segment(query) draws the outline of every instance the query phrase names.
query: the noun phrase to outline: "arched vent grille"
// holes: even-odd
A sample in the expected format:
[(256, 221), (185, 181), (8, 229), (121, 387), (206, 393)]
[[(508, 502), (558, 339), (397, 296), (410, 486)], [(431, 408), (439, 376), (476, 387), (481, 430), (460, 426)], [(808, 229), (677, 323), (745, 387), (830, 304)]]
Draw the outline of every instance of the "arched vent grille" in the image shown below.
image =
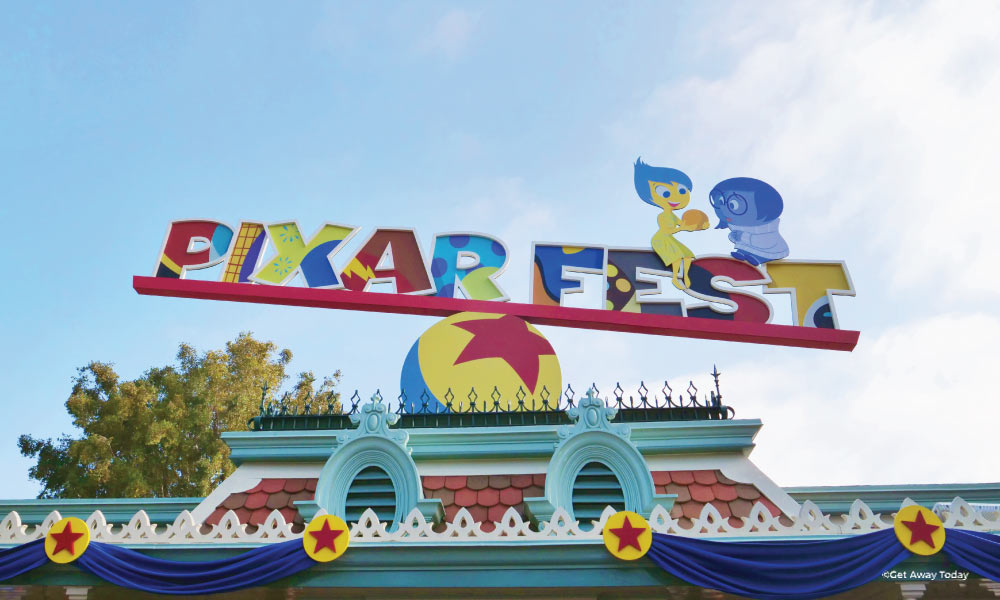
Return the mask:
[(589, 462), (581, 470), (574, 481), (572, 500), (574, 516), (582, 525), (590, 526), (590, 521), (599, 519), (601, 514), (606, 506), (610, 506), (617, 510), (625, 510), (625, 504), (620, 482), (615, 474), (605, 465), (599, 462)]
[(369, 466), (358, 473), (352, 482), (347, 493), (345, 505), (346, 522), (357, 522), (366, 509), (371, 508), (377, 515), (382, 523), (392, 524), (396, 510), (396, 495), (394, 486), (388, 474), (381, 468), (374, 466)]

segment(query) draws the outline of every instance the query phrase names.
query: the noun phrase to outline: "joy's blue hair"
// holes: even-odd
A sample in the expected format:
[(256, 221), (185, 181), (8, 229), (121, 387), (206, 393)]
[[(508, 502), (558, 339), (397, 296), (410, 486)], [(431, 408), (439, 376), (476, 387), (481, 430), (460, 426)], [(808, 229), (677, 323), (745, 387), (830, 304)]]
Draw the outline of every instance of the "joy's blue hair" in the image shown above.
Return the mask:
[(745, 177), (737, 177), (725, 180), (717, 184), (710, 193), (710, 197), (715, 198), (721, 195), (726, 195), (730, 192), (752, 192), (758, 223), (767, 223), (773, 221), (779, 217), (783, 211), (783, 202), (782, 198), (776, 189), (766, 182), (757, 179)]
[(651, 166), (643, 162), (639, 156), (634, 166), (634, 182), (635, 188), (640, 198), (647, 203), (655, 206), (652, 199), (648, 182), (653, 181), (668, 183), (674, 182), (683, 185), (690, 191), (692, 187), (692, 182), (688, 175), (678, 169)]

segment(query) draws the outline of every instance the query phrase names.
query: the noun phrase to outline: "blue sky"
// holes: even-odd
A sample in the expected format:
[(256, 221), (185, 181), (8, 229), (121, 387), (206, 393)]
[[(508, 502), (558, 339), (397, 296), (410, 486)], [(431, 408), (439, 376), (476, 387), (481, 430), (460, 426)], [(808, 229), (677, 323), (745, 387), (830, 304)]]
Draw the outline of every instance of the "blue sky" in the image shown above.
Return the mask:
[[(308, 233), (325, 220), (362, 226), (361, 239), (376, 226), (415, 227), (426, 245), (436, 232), (470, 230), (492, 233), (507, 242), (513, 257), (501, 284), (515, 300), (526, 301), (531, 240), (645, 245), (655, 228), (655, 210), (636, 198), (631, 182), (634, 157), (685, 170), (694, 180), (693, 206), (708, 211), (707, 190), (720, 179), (744, 174), (768, 180), (786, 197), (781, 227), (795, 258), (846, 259), (859, 296), (837, 300), (842, 326), (863, 331), (858, 349), (850, 354), (544, 328), (575, 388), (664, 380), (707, 382), (713, 363), (723, 372), (723, 392), (741, 417), (759, 417), (766, 423), (752, 458), (781, 485), (996, 481), (994, 430), (1000, 413), (989, 393), (1000, 327), (990, 195), (1000, 131), (994, 112), (1000, 86), (996, 5), (967, 3), (958, 14), (945, 3), (774, 3), (761, 8), (740, 3), (441, 3), (273, 4), (173, 3), (23, 3), (6, 6), (0, 34), (0, 216), (7, 222), (0, 369), (5, 417), (0, 424), (0, 470), (7, 497), (29, 497), (38, 492), (14, 443), (21, 432), (48, 437), (72, 431), (63, 405), (76, 369), (92, 360), (111, 361), (125, 378), (172, 360), (179, 342), (215, 349), (244, 329), (294, 350), (293, 370), (344, 371), (344, 390), (395, 389), (406, 350), (434, 319), (140, 297), (131, 288), (131, 275), (152, 273), (166, 225), (174, 219), (297, 220)], [(726, 252), (725, 233), (708, 232), (689, 243), (699, 253)]]

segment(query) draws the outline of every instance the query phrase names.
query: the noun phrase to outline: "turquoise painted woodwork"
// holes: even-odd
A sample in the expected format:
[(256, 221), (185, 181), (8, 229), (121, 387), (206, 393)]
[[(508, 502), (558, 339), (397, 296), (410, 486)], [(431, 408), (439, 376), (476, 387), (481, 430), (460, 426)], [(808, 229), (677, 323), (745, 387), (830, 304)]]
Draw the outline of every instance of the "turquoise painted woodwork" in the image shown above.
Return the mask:
[(202, 498), (110, 498), (88, 499), (44, 499), (0, 500), (0, 518), (13, 511), (17, 512), (23, 524), (40, 524), (55, 509), (64, 517), (71, 516), (85, 520), (96, 511), (101, 511), (109, 522), (118, 523), (127, 523), (139, 510), (144, 510), (153, 523), (172, 523), (183, 510), (191, 511), (201, 503)]
[(893, 513), (899, 509), (900, 501), (904, 498), (909, 498), (916, 503), (929, 508), (940, 502), (947, 503), (959, 497), (970, 503), (1000, 504), (1000, 483), (977, 483), (973, 484), (930, 484), (831, 486), (809, 486), (784, 488), (799, 503), (809, 500), (813, 502), (825, 513), (848, 513), (855, 499), (859, 499), (876, 512)]
[(379, 515), (381, 520), (399, 523), (415, 506), (428, 521), (440, 522), (444, 515), (441, 499), (424, 499), (421, 481), (407, 445), (408, 435), (406, 431), (388, 429), (399, 419), (399, 415), (389, 413), (387, 405), (373, 397), (372, 401), (362, 406), (357, 414), (351, 416), (351, 420), (359, 427), (336, 435), (337, 443), (321, 472), (317, 484), (314, 502), (296, 502), (305, 519), (313, 518), (318, 507), (342, 518), (347, 518), (347, 493), (358, 474), (369, 467), (377, 467), (387, 474), (395, 493), (395, 513), (391, 515)]
[[(557, 425), (466, 428), (434, 428), (409, 430), (407, 446), (416, 460), (549, 458), (560, 440)], [(749, 453), (754, 447), (754, 439), (763, 424), (759, 419), (739, 420), (630, 423), (631, 441), (643, 455), (694, 453), (733, 452)], [(231, 458), (237, 465), (252, 462), (306, 462), (327, 460), (341, 430), (304, 431), (224, 432), (222, 437), (232, 450)]]
[(662, 506), (669, 512), (677, 495), (657, 495), (650, 471), (640, 451), (630, 440), (630, 427), (623, 424), (611, 424), (617, 409), (609, 407), (590, 389), (586, 396), (568, 412), (573, 425), (559, 427), (557, 434), (560, 439), (553, 452), (547, 471), (544, 497), (524, 499), (527, 511), (534, 521), (550, 521), (556, 508), (563, 507), (573, 515), (573, 485), (584, 466), (590, 463), (599, 463), (611, 470), (620, 483), (626, 509), (648, 517), (656, 505)]

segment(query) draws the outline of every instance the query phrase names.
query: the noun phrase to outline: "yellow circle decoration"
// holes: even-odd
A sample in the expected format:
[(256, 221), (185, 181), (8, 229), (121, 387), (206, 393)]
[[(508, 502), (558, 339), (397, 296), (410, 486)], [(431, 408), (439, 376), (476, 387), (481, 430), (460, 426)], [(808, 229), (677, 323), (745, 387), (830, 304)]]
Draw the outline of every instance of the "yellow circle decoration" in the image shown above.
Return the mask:
[(922, 506), (912, 505), (903, 508), (898, 512), (894, 520), (894, 528), (897, 538), (904, 547), (916, 554), (926, 556), (932, 555), (940, 551), (945, 542), (946, 532), (941, 520), (930, 510)]
[(625, 278), (620, 278), (615, 281), (615, 285), (618, 290), (622, 292), (629, 292), (631, 289), (631, 285), (629, 281)]
[(604, 525), (603, 534), (603, 540), (608, 551), (617, 558), (624, 560), (635, 560), (645, 555), (651, 547), (652, 541), (652, 531), (648, 522), (639, 514), (629, 511), (620, 511), (611, 516)]
[(80, 557), (88, 546), (90, 541), (90, 530), (84, 521), (75, 517), (66, 517), (54, 524), (47, 533), (44, 544), (45, 553), (51, 561), (62, 564), (69, 563)]
[(304, 531), (303, 538), (304, 549), (309, 557), (318, 562), (330, 562), (340, 557), (346, 550), (349, 544), (349, 529), (346, 523), (340, 518), (334, 515), (322, 515), (315, 518), (308, 524)]

